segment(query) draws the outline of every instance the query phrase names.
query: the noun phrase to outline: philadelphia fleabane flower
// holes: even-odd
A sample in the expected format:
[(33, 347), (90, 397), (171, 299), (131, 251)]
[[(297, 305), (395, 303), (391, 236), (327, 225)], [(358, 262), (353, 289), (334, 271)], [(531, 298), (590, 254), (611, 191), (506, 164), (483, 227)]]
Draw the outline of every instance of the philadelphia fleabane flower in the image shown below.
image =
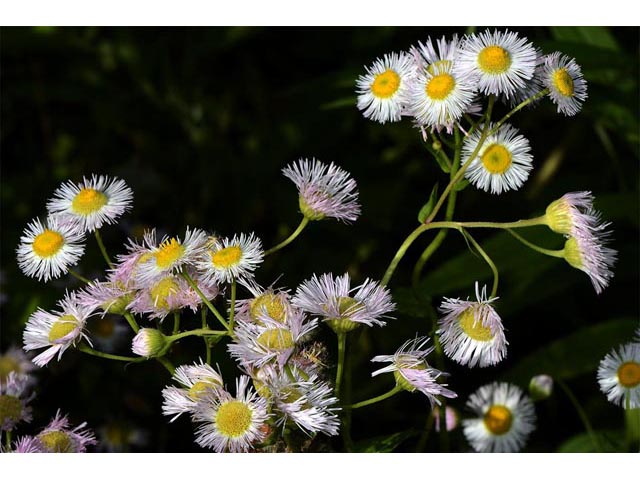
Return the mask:
[(30, 378), (26, 375), (11, 371), (5, 380), (0, 378), (0, 431), (12, 431), (19, 422), (30, 422), (32, 417), (30, 408), (27, 403), (34, 397), (29, 392)]
[(75, 427), (71, 428), (70, 423), (67, 416), (62, 416), (59, 410), (53, 419), (46, 428), (35, 437), (38, 443), (39, 451), (49, 453), (81, 453), (86, 452), (87, 446), (97, 444), (94, 433), (90, 429), (86, 428), (86, 421)]
[(84, 252), (84, 235), (75, 224), (62, 222), (58, 217), (49, 216), (43, 224), (39, 219), (34, 219), (24, 231), (17, 249), (17, 257), (18, 265), (24, 274), (46, 282), (59, 277), (63, 274), (67, 273), (70, 267), (78, 263)]
[[(508, 124), (504, 124), (493, 134), (489, 135), (465, 172), (465, 176), (474, 186), (487, 192), (498, 194), (511, 190), (516, 190), (522, 186), (527, 179), (532, 168), (533, 157), (530, 153), (530, 146), (528, 140), (523, 136), (518, 134), (518, 130)], [(476, 130), (463, 142), (461, 164), (463, 165), (467, 162), (479, 144), (481, 137), (481, 132)], [(493, 129), (493, 124), (489, 124), (489, 129)]]
[(127, 311), (127, 307), (134, 298), (135, 290), (128, 288), (121, 282), (113, 281), (111, 275), (107, 281), (101, 281), (95, 280), (78, 293), (78, 302), (82, 305), (92, 310), (101, 310), (103, 318), (108, 313), (122, 315)]
[(370, 279), (366, 279), (362, 285), (351, 288), (351, 281), (349, 276), (346, 272), (343, 276), (333, 278), (333, 274), (324, 274), (318, 277), (314, 274), (312, 278), (304, 282), (298, 288), (292, 302), (296, 306), (312, 314), (320, 316), (336, 333), (345, 333), (362, 325), (371, 326), (382, 326), (386, 325), (385, 318), (391, 318), (388, 314), (394, 310), (395, 305), (387, 288)]
[(560, 198), (550, 203), (546, 209), (545, 216), (545, 224), (555, 232), (570, 236), (582, 235), (602, 229), (602, 221), (599, 213), (593, 208), (594, 198), (591, 192), (587, 191), (581, 191), (567, 193)]
[[(17, 374), (23, 374), (27, 375), (37, 368), (36, 366), (21, 349), (15, 346), (10, 346), (4, 353), (0, 354), (0, 381), (5, 381), (10, 373), (14, 372)], [(34, 380), (33, 375), (29, 376), (32, 384)]]
[(549, 96), (556, 105), (558, 112), (568, 116), (572, 116), (579, 112), (582, 106), (587, 97), (587, 84), (583, 77), (580, 66), (573, 59), (559, 52), (555, 52), (544, 57), (544, 63), (537, 75), (539, 80), (545, 87), (549, 89)]
[(349, 173), (333, 163), (327, 165), (315, 159), (310, 160), (302, 158), (282, 170), (284, 176), (292, 180), (298, 189), (299, 197), (299, 207), (302, 214), (309, 220), (315, 221), (330, 217), (347, 223), (357, 220), (360, 214), (360, 207), (356, 182)]
[(181, 387), (170, 386), (163, 388), (162, 395), (164, 400), (162, 407), (163, 414), (167, 416), (173, 416), (170, 421), (172, 422), (183, 413), (193, 413), (197, 402), (209, 389), (215, 389), (224, 387), (221, 375), (209, 365), (201, 361), (190, 365), (184, 365), (177, 367), (172, 379), (181, 385)]
[(606, 395), (609, 401), (626, 409), (631, 409), (640, 408), (640, 344), (636, 343), (630, 343), (620, 346), (617, 350), (613, 349), (601, 362), (598, 369), (597, 376), (602, 392)]
[[(588, 275), (597, 294), (600, 294), (608, 285), (614, 274), (612, 269), (617, 259), (617, 251), (607, 247), (610, 240), (610, 232), (604, 230), (609, 224), (600, 224), (599, 229), (590, 232), (577, 234), (568, 238), (565, 244), (563, 251), (564, 258), (571, 266), (584, 272)], [(596, 215), (595, 211), (590, 215)]]
[(237, 300), (235, 304), (235, 316), (236, 320), (259, 322), (259, 318), (263, 313), (275, 320), (285, 323), (287, 313), (291, 307), (291, 300), (288, 291), (282, 290), (276, 290), (271, 287), (265, 289), (259, 285), (254, 281), (244, 281), (243, 284), (252, 294), (253, 298)]
[(503, 95), (508, 99), (514, 95), (517, 90), (525, 88), (526, 82), (533, 77), (536, 65), (536, 50), (525, 38), (521, 38), (514, 32), (505, 31), (500, 33), (496, 30), (492, 33), (488, 30), (477, 35), (473, 34), (464, 39), (456, 60), (454, 71), (463, 75), (472, 75), (476, 80), (478, 90), (486, 94)]
[(487, 298), (486, 285), (481, 292), (476, 282), (476, 301), (463, 300), (455, 298), (446, 298), (440, 307), (440, 312), (444, 315), (438, 322), (439, 328), (438, 332), (445, 354), (450, 358), (463, 365), (484, 367), (497, 364), (506, 356), (507, 346), (501, 319), (491, 304), (498, 298)]
[(415, 69), (412, 58), (407, 54), (403, 52), (384, 55), (383, 59), (377, 59), (370, 67), (366, 67), (366, 74), (359, 77), (356, 83), (356, 91), (358, 95), (357, 108), (363, 112), (364, 117), (382, 123), (399, 121), (406, 110), (409, 87), (409, 83), (415, 73)]
[(45, 366), (48, 362), (56, 356), (60, 359), (62, 355), (69, 347), (74, 346), (83, 339), (90, 343), (88, 336), (84, 332), (86, 321), (93, 314), (93, 310), (85, 307), (78, 302), (77, 294), (74, 292), (66, 294), (64, 298), (58, 302), (59, 310), (49, 313), (40, 308), (30, 316), (23, 335), (24, 347), (27, 351), (36, 349), (47, 348), (33, 359), (33, 363), (41, 367)]
[(253, 277), (253, 272), (263, 260), (264, 254), (261, 240), (252, 233), (248, 235), (243, 233), (232, 238), (217, 238), (213, 241), (209, 241), (207, 247), (201, 253), (196, 264), (202, 279), (207, 283), (230, 283), (235, 279), (249, 279)]
[(462, 72), (454, 72), (453, 67), (459, 42), (456, 35), (449, 43), (444, 37), (437, 41), (438, 53), (430, 37), (425, 44), (419, 42), (419, 46), (411, 48), (418, 67), (416, 77), (410, 82), (409, 103), (409, 110), (419, 124), (429, 127), (449, 127), (466, 112), (474, 98), (475, 87), (469, 74)]
[(266, 437), (266, 423), (270, 415), (267, 412), (267, 400), (261, 397), (248, 385), (249, 377), (242, 375), (236, 382), (236, 393), (235, 397), (225, 390), (219, 389), (207, 391), (197, 403), (192, 417), (193, 421), (200, 424), (195, 433), (197, 444), (205, 448), (210, 448), (218, 452), (247, 452)]
[(379, 355), (373, 358), (371, 362), (389, 362), (390, 364), (372, 373), (372, 377), (384, 373), (393, 373), (398, 387), (411, 392), (418, 390), (427, 397), (432, 405), (441, 403), (437, 396), (449, 398), (456, 398), (457, 394), (446, 388), (447, 384), (440, 384), (437, 380), (449, 375), (432, 367), (427, 363), (426, 358), (435, 348), (426, 346), (429, 341), (429, 337), (420, 337), (406, 342), (392, 355)]
[(518, 387), (512, 384), (495, 382), (480, 388), (471, 395), (466, 405), (475, 414), (475, 418), (463, 420), (463, 430), (465, 436), (475, 450), (479, 452), (516, 452), (522, 449), (531, 433), (535, 428), (536, 417), (533, 403), (527, 395)]
[(125, 212), (131, 208), (133, 192), (122, 179), (93, 175), (90, 180), (84, 177), (82, 182), (78, 184), (71, 182), (64, 183), (54, 192), (54, 196), (47, 204), (47, 208), (50, 214), (59, 214), (64, 218), (76, 221), (83, 232), (92, 232), (102, 227), (103, 224), (113, 224)]

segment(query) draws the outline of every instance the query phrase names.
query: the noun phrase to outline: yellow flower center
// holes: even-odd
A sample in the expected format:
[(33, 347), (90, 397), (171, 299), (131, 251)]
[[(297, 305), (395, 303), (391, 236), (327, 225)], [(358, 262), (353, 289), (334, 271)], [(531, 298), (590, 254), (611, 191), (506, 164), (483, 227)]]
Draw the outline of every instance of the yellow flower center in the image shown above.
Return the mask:
[(165, 309), (170, 309), (169, 301), (169, 297), (175, 294), (179, 291), (179, 286), (174, 277), (166, 277), (161, 280), (150, 289), (150, 293), (153, 304), (158, 308)]
[(216, 386), (217, 382), (199, 381), (193, 384), (193, 386), (188, 389), (188, 395), (192, 400), (196, 401), (200, 399), (208, 390)]
[(0, 427), (7, 421), (14, 423), (19, 421), (22, 413), (22, 404), (20, 400), (16, 397), (11, 395), (0, 395)]
[(482, 319), (476, 319), (474, 315), (474, 308), (469, 308), (460, 315), (459, 322), (461, 328), (465, 334), (474, 340), (483, 342), (487, 342), (493, 340), (493, 335), (489, 327), (485, 327), (482, 323)]
[(226, 269), (232, 266), (238, 264), (242, 256), (242, 249), (238, 246), (235, 245), (223, 248), (214, 253), (211, 253), (211, 259), (212, 263), (216, 268), (221, 269)]
[(48, 337), (49, 341), (53, 343), (58, 340), (64, 337), (70, 333), (77, 328), (78, 324), (78, 320), (72, 315), (63, 315), (55, 321), (50, 330)]
[(70, 453), (72, 450), (72, 444), (69, 435), (61, 431), (51, 431), (49, 432), (41, 433), (38, 438), (48, 451), (60, 453)]
[(107, 338), (111, 337), (113, 335), (115, 328), (115, 324), (114, 320), (109, 318), (104, 317), (102, 318), (98, 318), (93, 321), (92, 333), (93, 333), (100, 337)]
[(499, 144), (494, 144), (486, 148), (481, 158), (483, 164), (486, 170), (493, 174), (502, 174), (509, 168), (512, 162), (512, 157), (510, 152), (503, 146)]
[(178, 242), (174, 237), (169, 240), (165, 240), (159, 247), (159, 250), (154, 253), (154, 258), (155, 256), (157, 266), (162, 269), (168, 269), (178, 260), (184, 255), (185, 247)]
[(618, 369), (617, 374), (619, 382), (623, 387), (628, 388), (634, 388), (640, 384), (640, 364), (633, 361), (629, 361), (622, 364)]
[(243, 436), (248, 430), (251, 424), (252, 416), (252, 411), (246, 404), (240, 401), (232, 401), (222, 404), (219, 408), (215, 418), (216, 425), (219, 432), (223, 435), (230, 438), (235, 438)]
[(54, 255), (61, 249), (64, 244), (64, 238), (60, 233), (47, 229), (34, 238), (32, 245), (32, 249), (37, 256), (46, 258)]
[(496, 45), (486, 47), (482, 50), (480, 52), (478, 56), (478, 63), (480, 67), (485, 73), (492, 74), (499, 74), (507, 71), (511, 64), (511, 57), (508, 51), (501, 47)]
[(12, 371), (19, 373), (20, 371), (20, 366), (18, 362), (8, 355), (0, 356), (0, 381), (4, 382), (8, 376)]
[(266, 329), (262, 334), (260, 334), (257, 340), (258, 344), (266, 348), (279, 351), (294, 347), (295, 343), (292, 334), (288, 329), (280, 328)]
[(562, 68), (561, 69), (555, 70), (552, 75), (552, 80), (553, 84), (560, 94), (567, 97), (572, 97), (574, 94), (574, 83), (572, 78), (569, 74), (566, 69)]
[(249, 310), (250, 316), (254, 321), (259, 322), (259, 317), (265, 312), (269, 317), (282, 323), (285, 321), (286, 313), (286, 306), (281, 296), (271, 293), (265, 293), (251, 301)]
[(506, 407), (502, 405), (492, 405), (485, 414), (483, 420), (486, 427), (493, 435), (502, 435), (506, 433), (510, 430), (513, 420), (513, 416), (510, 410)]
[(98, 211), (106, 205), (108, 201), (107, 197), (104, 193), (94, 189), (88, 188), (83, 188), (73, 199), (71, 207), (74, 213), (82, 215), (88, 215), (97, 211)]
[(436, 100), (442, 100), (448, 97), (455, 87), (456, 83), (453, 77), (447, 73), (442, 73), (431, 78), (431, 79), (426, 86), (426, 92), (429, 97)]
[(401, 80), (399, 75), (394, 70), (389, 69), (384, 72), (376, 75), (371, 87), (371, 91), (375, 97), (386, 99), (394, 95), (400, 87)]
[(328, 325), (337, 333), (346, 333), (359, 327), (360, 323), (353, 321), (348, 317), (365, 306), (353, 298), (349, 297), (338, 297), (338, 311), (340, 316), (337, 318), (331, 318), (326, 320)]

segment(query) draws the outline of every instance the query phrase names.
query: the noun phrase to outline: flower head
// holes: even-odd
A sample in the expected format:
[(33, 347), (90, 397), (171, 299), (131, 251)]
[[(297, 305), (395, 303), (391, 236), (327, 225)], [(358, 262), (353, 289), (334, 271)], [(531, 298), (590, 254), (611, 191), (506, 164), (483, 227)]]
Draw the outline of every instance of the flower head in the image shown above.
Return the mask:
[(406, 342), (392, 355), (380, 355), (373, 358), (371, 362), (391, 362), (389, 365), (372, 373), (372, 377), (384, 373), (393, 373), (398, 386), (408, 391), (412, 392), (417, 390), (426, 395), (431, 404), (440, 404), (439, 396), (450, 398), (456, 398), (457, 394), (446, 388), (447, 384), (440, 384), (437, 380), (449, 375), (432, 367), (427, 363), (426, 358), (434, 349), (434, 347), (426, 347), (430, 339), (426, 337), (420, 337)]
[(32, 417), (30, 408), (27, 403), (34, 397), (28, 393), (30, 380), (27, 375), (17, 373), (12, 371), (7, 377), (6, 380), (0, 379), (0, 431), (12, 431), (19, 422), (30, 422)]
[(463, 426), (464, 434), (474, 449), (479, 452), (517, 452), (524, 446), (530, 433), (534, 430), (536, 417), (533, 403), (522, 391), (519, 387), (511, 384), (494, 382), (479, 389), (471, 395), (466, 405), (477, 417), (463, 420)]
[(86, 427), (86, 421), (76, 427), (71, 428), (67, 416), (62, 416), (59, 410), (55, 417), (45, 429), (36, 436), (39, 446), (40, 452), (55, 453), (85, 453), (88, 445), (94, 445), (97, 443), (93, 432)]
[(463, 365), (484, 367), (499, 363), (506, 355), (507, 342), (504, 333), (501, 319), (491, 304), (497, 297), (488, 299), (486, 293), (486, 286), (480, 291), (476, 282), (476, 301), (445, 298), (439, 309), (444, 316), (438, 321), (439, 327), (438, 332), (445, 354), (455, 361)]
[[(478, 188), (491, 193), (498, 194), (511, 190), (518, 190), (527, 179), (532, 168), (533, 157), (530, 153), (529, 141), (523, 136), (518, 134), (518, 130), (508, 124), (503, 124), (495, 133), (488, 136), (472, 161), (465, 173), (465, 177)], [(477, 129), (463, 142), (461, 164), (466, 164), (480, 142), (482, 134)], [(489, 124), (489, 129), (493, 129), (493, 124)]]
[(355, 329), (361, 325), (374, 326), (383, 326), (387, 323), (382, 319), (390, 318), (388, 314), (396, 307), (387, 288), (370, 279), (366, 279), (362, 285), (352, 288), (349, 276), (346, 272), (343, 276), (334, 278), (332, 274), (324, 274), (318, 278), (315, 274), (310, 280), (305, 281), (297, 290), (292, 303), (296, 306), (312, 314), (321, 316), (328, 325), (337, 332), (345, 332)]
[[(37, 367), (21, 349), (15, 346), (12, 346), (6, 350), (3, 354), (0, 354), (0, 382), (6, 381), (10, 373), (13, 372), (17, 374), (23, 374), (27, 375), (37, 368)], [(30, 376), (31, 379), (34, 378)]]
[(544, 57), (544, 62), (537, 75), (540, 83), (549, 89), (549, 95), (552, 100), (557, 106), (558, 112), (568, 116), (572, 116), (579, 112), (582, 106), (587, 97), (587, 84), (583, 77), (580, 66), (571, 58), (558, 52), (555, 52)]
[(265, 289), (254, 283), (249, 283), (245, 282), (245, 286), (252, 292), (253, 298), (236, 301), (236, 309), (235, 316), (236, 320), (252, 321), (258, 323), (260, 322), (260, 317), (264, 314), (273, 319), (285, 323), (287, 320), (286, 316), (291, 310), (291, 300), (288, 291), (276, 290), (269, 288)]
[(101, 310), (103, 318), (108, 313), (119, 315), (123, 315), (127, 310), (128, 306), (134, 298), (134, 290), (125, 286), (122, 282), (112, 281), (113, 280), (103, 281), (94, 280), (78, 293), (78, 303), (91, 310)]
[(617, 259), (617, 254), (616, 250), (606, 247), (610, 240), (610, 232), (603, 231), (609, 224), (600, 225), (601, 230), (592, 232), (587, 234), (580, 234), (570, 237), (566, 240), (563, 252), (565, 260), (573, 267), (583, 271), (589, 276), (595, 290), (598, 295), (606, 288), (614, 275), (612, 269)]
[(415, 73), (415, 68), (411, 56), (403, 52), (387, 54), (381, 59), (377, 59), (372, 66), (366, 67), (366, 74), (359, 77), (356, 83), (356, 90), (358, 95), (357, 108), (363, 112), (364, 117), (382, 123), (399, 121), (406, 112), (406, 107), (410, 82)]
[(263, 260), (264, 254), (261, 240), (252, 233), (248, 235), (243, 233), (232, 238), (217, 238), (211, 242), (199, 257), (197, 264), (202, 279), (207, 283), (230, 283), (235, 279), (247, 280), (253, 277), (253, 272)]
[(167, 340), (164, 334), (160, 330), (152, 328), (141, 328), (132, 340), (132, 352), (138, 355), (149, 358), (159, 356), (164, 351), (167, 346)]
[(546, 209), (545, 216), (545, 222), (550, 229), (557, 233), (570, 236), (583, 235), (601, 229), (601, 219), (598, 213), (593, 209), (594, 198), (591, 192), (585, 191), (567, 193), (560, 198), (550, 203)]
[(69, 268), (77, 263), (84, 253), (84, 235), (74, 223), (64, 223), (57, 217), (47, 217), (44, 224), (38, 219), (34, 219), (26, 228), (20, 240), (20, 244), (16, 250), (18, 264), (22, 272), (26, 275), (47, 282), (51, 279), (55, 279), (68, 272)]
[(47, 208), (50, 214), (57, 214), (64, 218), (77, 222), (82, 232), (92, 232), (102, 227), (103, 224), (113, 224), (125, 212), (131, 208), (133, 193), (123, 180), (102, 176), (92, 175), (91, 180), (84, 177), (82, 182), (78, 184), (71, 182), (64, 183), (54, 192), (54, 196), (47, 204)]
[(356, 181), (351, 177), (349, 173), (333, 163), (327, 165), (315, 159), (310, 160), (301, 158), (298, 162), (285, 167), (282, 171), (285, 176), (294, 182), (298, 190), (300, 211), (307, 219), (317, 221), (328, 217), (337, 219), (346, 223), (357, 220), (360, 214), (360, 206), (358, 202), (358, 194)]
[(623, 345), (607, 354), (600, 364), (598, 370), (597, 375), (601, 390), (606, 394), (609, 401), (626, 409), (640, 408), (640, 344), (636, 343), (630, 343)]
[(164, 401), (162, 407), (163, 415), (172, 416), (171, 423), (183, 413), (193, 413), (197, 403), (206, 393), (210, 389), (217, 389), (223, 387), (223, 381), (221, 375), (209, 365), (201, 361), (190, 365), (184, 365), (177, 367), (172, 379), (180, 384), (180, 388), (173, 386), (165, 387), (162, 392)]

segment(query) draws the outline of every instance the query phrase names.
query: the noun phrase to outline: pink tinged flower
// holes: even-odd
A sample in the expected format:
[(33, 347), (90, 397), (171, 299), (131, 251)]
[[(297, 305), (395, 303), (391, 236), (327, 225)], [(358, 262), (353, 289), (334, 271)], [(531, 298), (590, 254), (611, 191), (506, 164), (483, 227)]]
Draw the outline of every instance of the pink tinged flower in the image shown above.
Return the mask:
[(267, 421), (271, 415), (267, 411), (267, 400), (259, 396), (248, 384), (251, 379), (243, 374), (236, 382), (236, 393), (235, 397), (225, 390), (220, 389), (207, 391), (205, 395), (198, 401), (192, 417), (193, 422), (200, 424), (195, 433), (197, 444), (205, 448), (210, 448), (217, 452), (248, 452), (265, 439), (267, 430)]
[(25, 351), (45, 348), (47, 349), (32, 360), (38, 366), (43, 367), (57, 355), (59, 361), (64, 352), (84, 339), (90, 344), (92, 343), (84, 331), (87, 319), (94, 314), (92, 310), (79, 303), (77, 293), (73, 292), (66, 294), (64, 298), (58, 302), (59, 310), (49, 313), (39, 308), (28, 320), (23, 336)]
[(259, 322), (259, 317), (263, 314), (281, 322), (286, 322), (286, 316), (291, 307), (291, 298), (288, 291), (280, 290), (276, 290), (271, 287), (265, 289), (253, 281), (243, 281), (242, 285), (252, 293), (253, 297), (248, 299), (241, 299), (236, 301), (235, 306), (235, 316), (236, 320)]
[(19, 422), (30, 422), (32, 418), (31, 409), (27, 403), (35, 396), (29, 393), (30, 378), (26, 375), (11, 371), (5, 380), (0, 379), (0, 431), (12, 431)]
[(92, 232), (100, 228), (105, 224), (114, 224), (122, 214), (131, 209), (132, 205), (133, 192), (122, 179), (93, 175), (90, 180), (83, 176), (83, 182), (76, 184), (70, 181), (61, 185), (54, 193), (54, 197), (47, 203), (47, 208), (50, 214), (60, 215), (60, 217), (77, 223), (83, 232)]
[[(460, 421), (459, 414), (456, 409), (448, 405), (447, 405), (445, 409), (445, 422), (447, 431), (451, 431), (455, 429), (459, 425)], [(435, 406), (433, 409), (432, 413), (434, 421), (434, 427), (436, 432), (440, 432), (441, 412), (441, 407)]]
[(97, 442), (94, 434), (90, 429), (86, 428), (86, 421), (75, 427), (71, 427), (67, 416), (62, 416), (59, 410), (55, 417), (46, 428), (35, 437), (39, 444), (40, 451), (48, 453), (85, 453), (89, 445), (96, 445)]
[(141, 243), (136, 242), (134, 239), (129, 239), (126, 245), (127, 253), (123, 255), (118, 255), (116, 265), (110, 272), (109, 279), (115, 283), (122, 285), (126, 288), (137, 288), (136, 276), (139, 265), (149, 259), (151, 255), (151, 249), (149, 245), (157, 245), (155, 229), (145, 232)]
[(10, 451), (13, 453), (44, 453), (41, 446), (40, 442), (34, 437), (30, 436), (21, 436), (13, 445), (13, 450)]
[(567, 193), (560, 198), (550, 203), (545, 212), (545, 222), (554, 232), (569, 236), (588, 235), (591, 233), (600, 231), (610, 224), (603, 225), (600, 213), (593, 209), (594, 197), (590, 191), (580, 191)]
[(394, 310), (395, 306), (391, 299), (391, 295), (387, 288), (378, 284), (378, 282), (368, 279), (360, 286), (351, 288), (351, 280), (347, 273), (342, 276), (334, 278), (332, 274), (324, 274), (318, 278), (315, 274), (310, 280), (305, 281), (297, 290), (292, 302), (296, 306), (312, 314), (320, 316), (335, 332), (347, 332), (362, 325), (371, 326), (383, 326), (387, 323), (382, 319), (391, 318), (388, 314)]
[(299, 159), (298, 162), (285, 167), (282, 171), (285, 176), (294, 182), (298, 190), (300, 211), (308, 220), (321, 220), (328, 217), (335, 218), (346, 223), (355, 221), (360, 216), (360, 206), (358, 202), (358, 194), (356, 181), (352, 179), (349, 173), (333, 163), (327, 165), (315, 159), (310, 160), (306, 159)]
[(446, 298), (440, 307), (440, 311), (444, 316), (438, 321), (439, 327), (438, 332), (445, 354), (450, 358), (462, 365), (485, 367), (499, 363), (506, 355), (508, 342), (506, 340), (501, 319), (491, 304), (498, 298), (487, 299), (486, 286), (480, 291), (476, 281), (476, 301)]
[(91, 310), (101, 310), (103, 318), (108, 313), (122, 315), (127, 311), (127, 307), (134, 298), (135, 290), (127, 287), (122, 283), (111, 280), (103, 282), (95, 280), (78, 293), (78, 303), (83, 306)]
[(456, 398), (457, 394), (446, 388), (447, 384), (437, 382), (449, 375), (432, 367), (426, 361), (427, 356), (433, 351), (434, 347), (426, 347), (430, 339), (426, 337), (420, 337), (406, 342), (392, 355), (380, 355), (373, 358), (371, 362), (390, 362), (388, 365), (372, 373), (372, 377), (385, 373), (393, 373), (398, 387), (412, 392), (417, 390), (424, 394), (429, 400), (433, 407), (434, 403), (440, 405), (439, 396), (450, 398)]

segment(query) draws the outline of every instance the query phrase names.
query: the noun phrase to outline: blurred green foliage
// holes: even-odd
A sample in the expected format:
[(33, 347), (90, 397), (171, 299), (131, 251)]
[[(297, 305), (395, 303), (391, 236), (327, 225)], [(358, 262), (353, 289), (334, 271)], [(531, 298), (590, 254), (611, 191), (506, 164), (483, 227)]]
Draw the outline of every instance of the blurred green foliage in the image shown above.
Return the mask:
[[(23, 276), (17, 269), (14, 253), (24, 226), (34, 217), (45, 215), (45, 202), (62, 181), (96, 173), (123, 177), (135, 192), (134, 208), (119, 225), (102, 229), (111, 255), (124, 252), (124, 240), (150, 226), (176, 234), (189, 224), (225, 234), (254, 230), (268, 247), (280, 240), (299, 222), (295, 187), (280, 175), (280, 168), (300, 157), (315, 157), (347, 168), (358, 181), (364, 215), (352, 226), (327, 221), (311, 225), (298, 241), (266, 262), (257, 275), (260, 282), (293, 288), (313, 273), (349, 271), (357, 280), (380, 277), (401, 241), (416, 226), (416, 217), (436, 184), (447, 182), (409, 121), (383, 126), (365, 120), (355, 107), (354, 81), (375, 58), (436, 36), (464, 33), (466, 28), (3, 28), (1, 32), (2, 171), (1, 188), (1, 249), (2, 293), (0, 350), (20, 342), (25, 321), (37, 306), (50, 310), (66, 289), (80, 286), (67, 277), (45, 285)], [(540, 214), (549, 202), (569, 191), (592, 190), (605, 219), (611, 221), (619, 259), (611, 286), (600, 296), (595, 295), (587, 276), (559, 260), (538, 256), (504, 233), (480, 232), (476, 235), (501, 271), (499, 311), (507, 329), (509, 357), (497, 367), (470, 370), (447, 362), (451, 387), (460, 395), (453, 405), (462, 410), (468, 395), (486, 382), (507, 378), (526, 388), (530, 374), (551, 373), (564, 377), (582, 403), (608, 450), (625, 449), (624, 414), (599, 391), (594, 371), (605, 352), (630, 338), (639, 318), (638, 233), (639, 218), (638, 29), (589, 27), (514, 28), (548, 53), (558, 49), (577, 59), (589, 84), (589, 97), (582, 112), (572, 119), (557, 114), (549, 101), (515, 116), (513, 122), (531, 142), (535, 160), (533, 174), (522, 190), (495, 196), (468, 187), (460, 193), (454, 219), (509, 221)], [(59, 408), (95, 428), (108, 422), (122, 422), (148, 431), (148, 443), (139, 449), (151, 451), (197, 451), (187, 419), (169, 425), (160, 413), (160, 391), (169, 378), (157, 363), (123, 366), (69, 352), (40, 373), (34, 425), (43, 425)], [(444, 245), (428, 263), (418, 289), (409, 288), (411, 268), (431, 232), (407, 254), (391, 284), (398, 307), (397, 318), (386, 328), (357, 331), (350, 340), (353, 400), (380, 394), (391, 385), (391, 378), (370, 378), (372, 355), (392, 353), (405, 339), (429, 332), (442, 296), (472, 296), (474, 281), (487, 282), (491, 274), (481, 259), (469, 252), (463, 238), (451, 231)], [(359, 451), (410, 451), (427, 420), (429, 405), (423, 396), (402, 394), (380, 404), (354, 412), (352, 433)], [(559, 392), (537, 406), (539, 426), (530, 439), (527, 451), (586, 451), (594, 449), (569, 401)], [(91, 242), (79, 269), (85, 276), (98, 277), (103, 268), (97, 247)], [(175, 349), (174, 355), (184, 363), (202, 355), (201, 342), (186, 340)], [(213, 353), (230, 385), (236, 372), (221, 343)], [(553, 249), (562, 240), (543, 229), (532, 229), (527, 237)], [(470, 449), (459, 429), (449, 436), (453, 451)], [(340, 448), (338, 442), (320, 441), (315, 450)], [(335, 356), (334, 338), (324, 330), (322, 335)], [(426, 448), (439, 450), (437, 435), (432, 434)]]

